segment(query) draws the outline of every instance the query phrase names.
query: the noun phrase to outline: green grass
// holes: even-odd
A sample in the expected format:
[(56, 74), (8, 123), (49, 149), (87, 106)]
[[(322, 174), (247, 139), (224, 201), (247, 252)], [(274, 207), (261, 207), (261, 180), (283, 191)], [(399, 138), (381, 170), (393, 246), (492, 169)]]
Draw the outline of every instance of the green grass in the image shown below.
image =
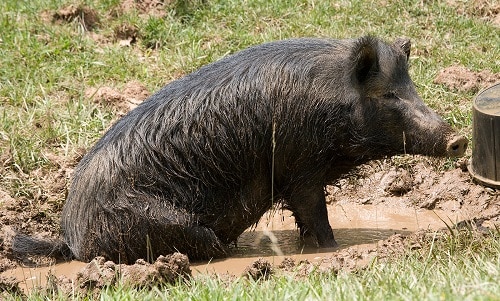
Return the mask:
[[(16, 199), (31, 199), (39, 188), (33, 182), (38, 170), (50, 172), (53, 167), (45, 154), (52, 153), (72, 158), (92, 145), (116, 118), (112, 110), (94, 103), (84, 95), (86, 88), (104, 86), (121, 87), (130, 80), (139, 80), (152, 92), (174, 79), (222, 57), (251, 45), (278, 39), (307, 36), (344, 38), (372, 34), (390, 40), (402, 36), (410, 37), (413, 43), (411, 73), (421, 95), (428, 104), (439, 112), (460, 131), (469, 134), (471, 127), (471, 103), (475, 93), (452, 91), (433, 82), (438, 70), (451, 65), (461, 65), (476, 71), (487, 69), (495, 73), (500, 72), (500, 29), (471, 13), (461, 13), (447, 1), (366, 1), (260, 0), (172, 1), (162, 17), (142, 13), (138, 11), (120, 11), (119, 0), (101, 0), (74, 2), (59, 0), (35, 0), (31, 1), (3, 0), (0, 4), (0, 139), (0, 187)], [(303, 280), (282, 276), (256, 283), (242, 279), (227, 283), (216, 278), (197, 278), (189, 283), (146, 292), (115, 289), (106, 290), (102, 298), (119, 300), (172, 298), (201, 300), (234, 299), (241, 300), (282, 299), (388, 299), (413, 300), (423, 296), (429, 299), (452, 300), (457, 299), (498, 300), (500, 263), (498, 239), (484, 239), (475, 250), (459, 245), (466, 253), (446, 251), (456, 243), (424, 253), (410, 253), (407, 258), (388, 263), (375, 262), (368, 270), (357, 274), (325, 275), (316, 273)], [(77, 20), (69, 22), (51, 22), (50, 15), (69, 3), (83, 4), (97, 11), (101, 23), (90, 33), (85, 31)], [(120, 47), (114, 39), (114, 29), (122, 25), (132, 25), (138, 28), (138, 42), (130, 47)], [(462, 7), (467, 7), (467, 2), (455, 1)]]

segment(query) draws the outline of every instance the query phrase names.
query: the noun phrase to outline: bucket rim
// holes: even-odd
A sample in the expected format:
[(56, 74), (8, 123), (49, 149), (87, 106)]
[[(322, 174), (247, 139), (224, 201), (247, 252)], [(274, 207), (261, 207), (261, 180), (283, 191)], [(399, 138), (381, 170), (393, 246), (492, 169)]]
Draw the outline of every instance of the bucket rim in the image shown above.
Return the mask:
[(473, 109), (481, 113), (482, 114), (489, 116), (496, 117), (500, 118), (500, 115), (498, 114), (492, 114), (486, 111), (478, 106), (477, 103), (478, 98), (485, 92), (489, 90), (493, 89), (497, 87), (500, 87), (500, 82), (498, 82), (494, 84), (485, 88), (484, 88), (478, 92), (478, 94), (474, 97), (473, 102)]
[(473, 163), (472, 165), (473, 158), (470, 158), (467, 167), (469, 173), (473, 178), (475, 180), (481, 184), (488, 187), (496, 189), (500, 189), (500, 181), (495, 181), (484, 177), (475, 172), (473, 168)]

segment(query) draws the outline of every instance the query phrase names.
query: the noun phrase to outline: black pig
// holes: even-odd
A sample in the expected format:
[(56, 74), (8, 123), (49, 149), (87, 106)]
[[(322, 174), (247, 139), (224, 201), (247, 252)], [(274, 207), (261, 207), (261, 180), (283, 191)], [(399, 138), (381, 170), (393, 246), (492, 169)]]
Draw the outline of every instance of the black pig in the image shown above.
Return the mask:
[(370, 160), (403, 153), (437, 156), (462, 156), (467, 146), (467, 140), (460, 136), (420, 99), (408, 74), (409, 40), (400, 38), (391, 45), (369, 36), (350, 40), (316, 39), (293, 39), (268, 43), (252, 47), (213, 63), (167, 85), (113, 125), (84, 157), (76, 168), (62, 216), (62, 240), (46, 241), (20, 235), (14, 239), (13, 248), (16, 253), (59, 255), (63, 253), (86, 262), (99, 255), (115, 261), (130, 263), (139, 258), (155, 258), (159, 255), (179, 251), (195, 260), (228, 256), (228, 247), (248, 227), (258, 222), (262, 215), (274, 205), (279, 204), (292, 211), (302, 234), (310, 233), (315, 236), (320, 247), (334, 247), (336, 243), (328, 220), (324, 192), (325, 185), (334, 181), (354, 167)]

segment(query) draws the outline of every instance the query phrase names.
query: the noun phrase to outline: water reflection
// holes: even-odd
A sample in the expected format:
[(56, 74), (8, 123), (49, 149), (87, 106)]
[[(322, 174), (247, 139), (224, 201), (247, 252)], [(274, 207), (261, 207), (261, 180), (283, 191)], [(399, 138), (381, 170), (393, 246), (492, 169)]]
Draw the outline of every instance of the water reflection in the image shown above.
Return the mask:
[[(317, 248), (312, 240), (302, 240), (299, 236), (298, 230), (275, 230), (270, 232), (258, 231), (248, 231), (243, 233), (238, 240), (237, 247), (233, 247), (231, 257), (241, 257), (264, 256), (304, 254), (310, 254), (331, 252), (333, 249)], [(348, 247), (355, 245), (373, 243), (385, 239), (395, 234), (408, 234), (412, 231), (385, 229), (356, 228), (351, 228), (347, 229), (334, 229), (334, 234), (337, 242), (340, 248)]]

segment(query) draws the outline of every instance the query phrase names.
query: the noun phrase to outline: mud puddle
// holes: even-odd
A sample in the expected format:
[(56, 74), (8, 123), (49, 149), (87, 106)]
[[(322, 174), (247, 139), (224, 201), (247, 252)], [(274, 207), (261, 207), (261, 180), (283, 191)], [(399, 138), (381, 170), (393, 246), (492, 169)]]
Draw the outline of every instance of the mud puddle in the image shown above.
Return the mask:
[[(385, 203), (374, 205), (348, 204), (341, 205), (337, 203), (329, 206), (329, 219), (340, 247), (333, 249), (318, 249), (310, 242), (301, 240), (293, 218), (288, 210), (281, 210), (266, 215), (256, 227), (243, 233), (239, 239), (232, 257), (208, 262), (194, 262), (190, 265), (194, 275), (201, 273), (210, 273), (240, 275), (258, 258), (263, 258), (274, 264), (279, 264), (286, 256), (298, 262), (305, 260), (314, 263), (342, 249), (353, 246), (361, 248), (374, 244), (395, 234), (406, 234), (422, 229), (439, 229), (452, 224), (465, 217), (463, 212), (457, 211), (453, 213), (437, 210), (416, 209), (407, 207), (403, 205), (389, 205)], [(79, 261), (72, 261), (47, 267), (33, 268), (21, 267), (3, 272), (2, 276), (12, 276), (20, 280), (19, 287), (24, 290), (30, 290), (35, 287), (42, 287), (46, 285), (47, 275), (62, 276), (75, 280), (77, 273), (87, 264)]]
[(329, 220), (339, 247), (333, 249), (315, 248), (311, 242), (304, 242), (300, 239), (298, 231), (295, 227), (295, 222), (289, 211), (277, 211), (270, 217), (268, 213), (255, 228), (248, 230), (240, 236), (232, 257), (208, 262), (195, 262), (191, 264), (193, 274), (206, 272), (219, 274), (224, 273), (239, 275), (258, 258), (263, 258), (274, 264), (282, 262), (285, 257), (291, 258), (298, 262), (304, 260), (313, 263), (330, 256), (335, 252), (353, 246), (364, 248), (377, 242), (386, 239), (395, 234), (407, 234), (423, 229), (439, 229), (453, 224), (466, 217), (467, 213), (458, 211), (453, 212), (438, 210), (417, 209), (399, 205), (389, 205), (385, 202), (375, 205), (347, 204), (342, 205), (338, 204), (329, 206)]
[(57, 277), (64, 276), (72, 280), (76, 279), (77, 274), (88, 264), (80, 261), (71, 261), (69, 262), (61, 263), (51, 266), (39, 267), (35, 268), (19, 267), (0, 274), (5, 277), (13, 277), (19, 281), (19, 288), (26, 292), (30, 291), (34, 289), (47, 286), (47, 281), (49, 274)]
[[(402, 206), (390, 206), (384, 203), (376, 205), (363, 205), (357, 204), (335, 205), (329, 206), (329, 220), (334, 230), (334, 234), (340, 248), (361, 244), (372, 243), (398, 233), (405, 234), (421, 229), (433, 229), (445, 227), (445, 223), (452, 224), (462, 217), (460, 213), (455, 213), (450, 216), (450, 212), (438, 210), (415, 209)], [(313, 242), (304, 242), (300, 239), (298, 231), (295, 227), (295, 222), (289, 211), (276, 211), (272, 216), (266, 215), (255, 229), (249, 229), (240, 236), (232, 257), (244, 257), (301, 254), (324, 253), (324, 249), (315, 248)]]

